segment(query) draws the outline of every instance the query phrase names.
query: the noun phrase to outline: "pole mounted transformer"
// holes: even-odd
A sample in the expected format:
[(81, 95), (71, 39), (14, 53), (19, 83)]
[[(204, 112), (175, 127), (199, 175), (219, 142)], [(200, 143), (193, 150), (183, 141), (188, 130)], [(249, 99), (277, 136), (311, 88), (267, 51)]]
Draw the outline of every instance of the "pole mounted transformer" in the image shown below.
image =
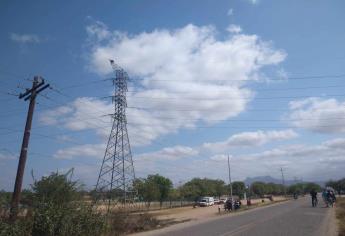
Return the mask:
[(114, 91), (114, 95), (112, 96), (114, 105), (114, 113), (111, 115), (113, 119), (113, 123), (99, 174), (95, 190), (96, 194), (96, 202), (101, 204), (101, 201), (107, 205), (108, 212), (112, 206), (116, 205), (125, 207), (129, 204), (133, 204), (136, 196), (136, 192), (133, 187), (133, 183), (135, 179), (135, 175), (133, 162), (127, 127), (126, 110), (127, 105), (126, 98), (128, 75), (122, 68), (115, 64), (113, 60), (109, 60), (115, 74), (115, 78), (113, 78)]

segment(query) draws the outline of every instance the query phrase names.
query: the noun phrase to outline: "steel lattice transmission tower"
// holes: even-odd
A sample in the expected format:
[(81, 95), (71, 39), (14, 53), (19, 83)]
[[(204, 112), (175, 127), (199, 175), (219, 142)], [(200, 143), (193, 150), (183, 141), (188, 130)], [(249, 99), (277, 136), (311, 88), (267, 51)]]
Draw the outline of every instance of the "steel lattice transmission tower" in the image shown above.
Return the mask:
[(115, 78), (113, 78), (113, 84), (115, 88), (113, 99), (114, 106), (113, 123), (98, 178), (96, 186), (96, 201), (107, 201), (108, 207), (108, 211), (111, 204), (126, 204), (134, 202), (135, 192), (133, 188), (133, 182), (135, 179), (135, 174), (127, 128), (126, 111), (127, 103), (126, 98), (128, 75), (122, 68), (115, 64), (113, 60), (110, 60), (111, 65), (115, 73)]

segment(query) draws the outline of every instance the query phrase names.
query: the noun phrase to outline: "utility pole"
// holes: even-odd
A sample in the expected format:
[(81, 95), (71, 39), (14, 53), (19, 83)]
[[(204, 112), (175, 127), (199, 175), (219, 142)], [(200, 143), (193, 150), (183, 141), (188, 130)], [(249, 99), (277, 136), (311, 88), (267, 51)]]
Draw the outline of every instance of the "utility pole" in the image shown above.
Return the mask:
[(230, 162), (230, 158), (228, 153), (228, 169), (229, 181), (230, 193), (230, 197), (232, 201), (233, 198), (232, 186), (231, 175)]
[(28, 148), (30, 135), (33, 116), (35, 105), (35, 101), (36, 97), (40, 92), (49, 87), (49, 84), (43, 85), (45, 84), (44, 80), (39, 76), (35, 76), (33, 81), (32, 88), (27, 90), (19, 95), (19, 99), (24, 99), (24, 101), (30, 100), (27, 116), (24, 134), (23, 137), (21, 149), (19, 160), (16, 177), (14, 189), (12, 197), (10, 213), (10, 220), (15, 221), (18, 211), (18, 207), (20, 199), (21, 192), (24, 173), (27, 156), (27, 152)]
[(284, 195), (286, 198), (286, 193), (285, 182), (283, 169), (281, 166), (280, 170), (281, 170), (282, 179), (282, 183), (283, 187)]

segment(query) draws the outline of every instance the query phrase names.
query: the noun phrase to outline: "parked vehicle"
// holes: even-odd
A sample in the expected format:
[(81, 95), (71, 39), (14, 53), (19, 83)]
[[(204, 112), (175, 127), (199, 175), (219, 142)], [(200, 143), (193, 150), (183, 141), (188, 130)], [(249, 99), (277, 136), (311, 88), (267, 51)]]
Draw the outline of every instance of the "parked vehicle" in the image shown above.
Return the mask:
[(220, 198), (219, 203), (220, 204), (224, 204), (227, 200), (227, 198)]
[(214, 198), (212, 197), (203, 197), (199, 202), (199, 206), (210, 206), (214, 205)]

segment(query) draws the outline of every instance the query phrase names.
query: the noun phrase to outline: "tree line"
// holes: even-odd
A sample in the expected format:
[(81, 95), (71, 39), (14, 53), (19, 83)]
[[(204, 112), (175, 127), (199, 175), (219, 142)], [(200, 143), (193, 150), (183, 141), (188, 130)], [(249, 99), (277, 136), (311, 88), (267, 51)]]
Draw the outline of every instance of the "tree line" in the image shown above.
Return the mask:
[[(147, 178), (141, 178), (136, 180), (134, 186), (135, 190), (138, 194), (138, 201), (145, 201), (149, 206), (151, 202), (156, 201), (160, 202), (160, 204), (165, 201), (174, 201), (183, 199), (184, 200), (195, 201), (198, 197), (205, 196), (212, 196), (219, 198), (222, 196), (228, 196), (230, 193), (230, 186), (220, 179), (198, 178), (194, 178), (180, 186), (174, 188), (171, 180), (163, 176), (157, 174), (155, 175), (148, 175)], [(281, 184), (258, 182), (253, 182), (250, 186), (241, 181), (234, 181), (232, 184), (232, 192), (234, 196), (237, 196), (242, 199), (246, 193), (246, 197), (261, 197), (265, 195), (278, 195), (298, 193), (299, 194), (304, 194), (308, 193), (313, 189), (317, 191), (322, 190), (320, 185), (313, 183), (299, 183), (286, 187)]]
[(333, 188), (339, 195), (345, 192), (345, 178), (341, 178), (343, 179), (335, 180), (328, 180), (330, 181), (326, 182), (326, 186), (329, 186)]

